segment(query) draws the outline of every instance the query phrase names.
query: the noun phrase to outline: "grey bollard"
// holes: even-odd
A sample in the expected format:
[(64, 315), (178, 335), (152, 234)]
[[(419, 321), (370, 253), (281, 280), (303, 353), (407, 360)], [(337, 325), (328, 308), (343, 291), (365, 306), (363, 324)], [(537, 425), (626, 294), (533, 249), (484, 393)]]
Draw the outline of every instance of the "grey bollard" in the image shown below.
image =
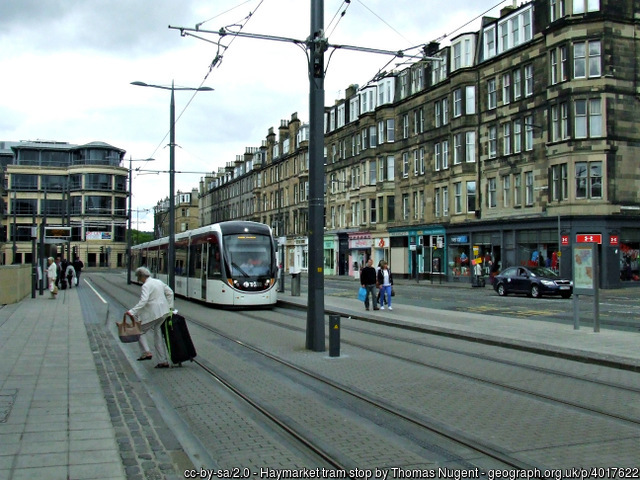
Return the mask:
[(300, 283), (301, 279), (299, 273), (292, 273), (291, 276), (292, 276), (291, 289), (291, 295), (294, 296), (300, 296)]
[(329, 315), (329, 353), (330, 357), (340, 357), (340, 315)]

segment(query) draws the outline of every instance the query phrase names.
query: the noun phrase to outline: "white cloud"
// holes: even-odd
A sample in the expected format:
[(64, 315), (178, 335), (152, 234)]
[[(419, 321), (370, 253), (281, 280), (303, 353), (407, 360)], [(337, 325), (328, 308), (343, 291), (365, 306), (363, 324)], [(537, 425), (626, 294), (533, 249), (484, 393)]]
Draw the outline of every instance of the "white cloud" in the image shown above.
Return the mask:
[[(310, 1), (292, 0), (180, 0), (6, 0), (0, 3), (0, 52), (5, 66), (2, 81), (3, 99), (0, 105), (0, 140), (50, 139), (78, 144), (99, 140), (123, 149), (134, 159), (153, 157), (158, 160), (145, 168), (168, 171), (169, 91), (131, 86), (136, 79), (150, 84), (200, 86), (218, 49), (215, 45), (192, 37), (184, 37), (167, 26), (193, 27), (204, 20), (203, 29), (216, 30), (240, 21), (260, 5), (243, 31), (305, 40), (310, 32)], [(219, 67), (212, 70), (204, 84), (216, 91), (197, 93), (176, 125), (176, 171), (214, 171), (244, 152), (247, 146), (259, 146), (269, 130), (297, 111), (302, 122), (308, 120), (308, 81), (305, 52), (294, 44), (228, 37), (222, 40), (225, 45), (232, 41)], [(325, 0), (324, 20), (330, 43), (369, 47), (395, 51), (443, 37), (492, 6), (505, 3), (494, 0), (451, 0), (447, 2), (427, 0), (352, 0), (334, 30), (331, 20), (346, 7), (340, 0)], [(351, 83), (363, 85), (391, 58), (380, 55), (341, 50), (331, 56), (325, 83), (325, 105), (333, 104)], [(135, 176), (134, 183), (134, 209), (149, 208), (168, 195), (168, 174)], [(199, 174), (177, 174), (176, 187), (184, 192), (198, 186)], [(176, 92), (176, 115), (180, 115), (192, 96), (192, 92)], [(217, 41), (218, 36), (200, 33), (206, 40)], [(146, 217), (144, 228), (151, 229), (152, 220)], [(464, 31), (477, 30), (477, 23)], [(400, 62), (397, 58), (388, 69)]]

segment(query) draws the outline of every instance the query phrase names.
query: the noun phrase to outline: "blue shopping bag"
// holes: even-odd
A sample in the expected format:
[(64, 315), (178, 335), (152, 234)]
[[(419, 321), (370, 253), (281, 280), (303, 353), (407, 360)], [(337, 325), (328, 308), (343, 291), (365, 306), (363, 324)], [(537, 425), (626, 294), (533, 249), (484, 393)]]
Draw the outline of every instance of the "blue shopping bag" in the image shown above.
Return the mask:
[(358, 299), (361, 301), (365, 301), (367, 296), (367, 291), (365, 287), (360, 287), (360, 288), (358, 292)]

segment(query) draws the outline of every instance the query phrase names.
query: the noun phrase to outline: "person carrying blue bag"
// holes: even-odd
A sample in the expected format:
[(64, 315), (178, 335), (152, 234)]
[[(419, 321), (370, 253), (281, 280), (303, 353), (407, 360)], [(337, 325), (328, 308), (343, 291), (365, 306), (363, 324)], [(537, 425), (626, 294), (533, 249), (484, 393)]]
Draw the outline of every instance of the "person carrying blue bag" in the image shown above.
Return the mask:
[(360, 282), (362, 286), (366, 289), (366, 295), (364, 301), (365, 309), (368, 310), (370, 309), (370, 302), (369, 298), (371, 295), (371, 303), (376, 311), (379, 309), (376, 303), (376, 296), (375, 292), (376, 284), (376, 271), (373, 266), (373, 260), (370, 258), (367, 262), (365, 267), (361, 270), (360, 277)]

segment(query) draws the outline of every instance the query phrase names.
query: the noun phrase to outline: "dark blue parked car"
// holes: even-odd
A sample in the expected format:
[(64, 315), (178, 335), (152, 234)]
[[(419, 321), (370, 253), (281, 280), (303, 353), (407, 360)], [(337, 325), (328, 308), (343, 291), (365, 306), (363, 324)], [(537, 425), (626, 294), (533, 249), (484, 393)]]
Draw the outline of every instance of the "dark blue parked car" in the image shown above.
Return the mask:
[(573, 290), (573, 281), (561, 278), (553, 271), (544, 267), (530, 267), (518, 266), (507, 268), (495, 276), (493, 284), (495, 290), (500, 296), (504, 296), (510, 293), (523, 293), (535, 298), (545, 295), (559, 295), (563, 298), (567, 298), (571, 297)]

